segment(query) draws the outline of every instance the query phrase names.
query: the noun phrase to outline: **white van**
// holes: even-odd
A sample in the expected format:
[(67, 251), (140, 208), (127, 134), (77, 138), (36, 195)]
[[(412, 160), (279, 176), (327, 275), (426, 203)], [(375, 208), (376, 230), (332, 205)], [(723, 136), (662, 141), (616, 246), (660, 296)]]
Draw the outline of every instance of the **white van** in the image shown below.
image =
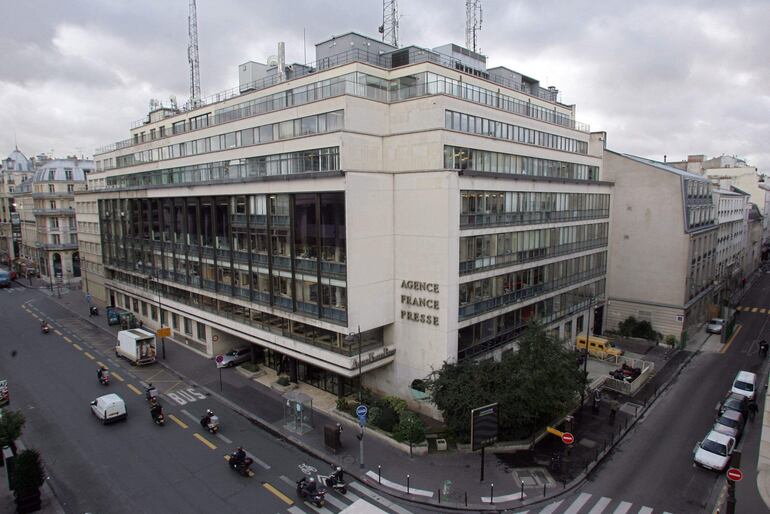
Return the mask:
[(745, 397), (749, 400), (753, 400), (755, 398), (756, 390), (756, 375), (753, 373), (745, 371), (739, 371), (732, 385), (731, 392), (738, 394)]
[(119, 395), (112, 393), (99, 397), (91, 402), (91, 409), (94, 415), (105, 424), (121, 420), (127, 418), (127, 413), (124, 401)]

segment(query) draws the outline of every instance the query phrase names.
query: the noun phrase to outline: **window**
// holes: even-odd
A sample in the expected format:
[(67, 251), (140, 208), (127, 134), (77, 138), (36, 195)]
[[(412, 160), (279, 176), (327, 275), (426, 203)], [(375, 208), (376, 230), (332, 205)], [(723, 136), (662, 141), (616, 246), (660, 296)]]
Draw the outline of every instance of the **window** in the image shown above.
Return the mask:
[(58, 218), (51, 218), (49, 221), (49, 227), (53, 229), (58, 229), (59, 227), (59, 222)]
[(55, 188), (54, 184), (48, 184), (48, 190), (50, 193), (54, 193), (55, 192)]
[(65, 179), (68, 180), (73, 180), (73, 171), (74, 170), (65, 168)]
[(197, 325), (197, 338), (200, 340), (206, 340), (206, 328), (204, 323), (198, 322)]
[(67, 191), (71, 193), (75, 192), (74, 191), (74, 184), (67, 184)]
[(147, 316), (147, 303), (143, 301), (141, 303), (141, 315), (145, 317)]
[(185, 317), (184, 319), (183, 317), (184, 327), (184, 333), (188, 335), (192, 335), (192, 320), (189, 320), (191, 319)]
[(176, 313), (172, 313), (171, 316), (172, 327), (174, 330), (178, 330), (179, 329), (178, 316)]

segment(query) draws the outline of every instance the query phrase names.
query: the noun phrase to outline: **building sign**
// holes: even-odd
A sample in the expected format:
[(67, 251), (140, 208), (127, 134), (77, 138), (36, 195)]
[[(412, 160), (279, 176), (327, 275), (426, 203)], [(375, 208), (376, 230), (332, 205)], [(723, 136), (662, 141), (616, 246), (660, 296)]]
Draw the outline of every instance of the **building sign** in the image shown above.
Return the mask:
[[(401, 286), (402, 294), (400, 295), (402, 307), (400, 316), (402, 320), (412, 321), (436, 326), (440, 325), (438, 316), (439, 304), (437, 297), (439, 292), (439, 284), (435, 283), (407, 280), (402, 280)], [(423, 312), (425, 308), (429, 312)]]
[(499, 413), (498, 402), (471, 410), (471, 437), (472, 451), (475, 451), (497, 442), (498, 436)]

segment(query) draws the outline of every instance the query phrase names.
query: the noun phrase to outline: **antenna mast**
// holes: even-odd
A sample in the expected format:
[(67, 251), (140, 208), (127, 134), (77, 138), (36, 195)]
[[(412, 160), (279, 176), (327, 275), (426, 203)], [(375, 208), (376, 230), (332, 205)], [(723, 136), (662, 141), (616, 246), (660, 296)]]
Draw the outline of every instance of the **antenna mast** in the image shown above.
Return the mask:
[(379, 31), (382, 35), (382, 41), (390, 44), (393, 46), (398, 47), (398, 11), (397, 0), (383, 0), (383, 24), (379, 27)]
[(188, 61), (190, 65), (190, 98), (189, 103), (191, 107), (197, 107), (200, 103), (201, 96), (200, 79), (199, 59), (198, 40), (196, 0), (190, 0), (189, 4), (188, 27), (189, 44), (188, 47)]
[(480, 32), (482, 24), (482, 13), (481, 0), (466, 0), (466, 48), (475, 52), (480, 52), (480, 48), (478, 44), (478, 33)]

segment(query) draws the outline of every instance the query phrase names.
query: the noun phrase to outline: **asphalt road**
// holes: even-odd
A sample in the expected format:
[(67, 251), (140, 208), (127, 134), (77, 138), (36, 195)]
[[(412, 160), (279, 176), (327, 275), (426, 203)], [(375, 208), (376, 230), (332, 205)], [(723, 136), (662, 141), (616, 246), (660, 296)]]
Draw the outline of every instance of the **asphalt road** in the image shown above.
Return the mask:
[[(740, 331), (723, 353), (703, 352), (697, 354), (616, 449), (589, 477), (588, 481), (575, 493), (546, 505), (541, 512), (556, 513), (568, 512), (572, 514), (614, 512), (667, 513), (684, 514), (713, 512), (726, 484), (725, 475), (693, 466), (693, 448), (713, 426), (717, 404), (730, 388), (732, 381), (739, 370), (755, 371), (763, 382), (768, 368), (758, 354), (758, 341), (767, 337), (770, 330), (770, 310), (767, 314), (744, 312), (739, 314)], [(761, 423), (757, 420), (747, 424), (745, 434), (738, 447), (742, 452), (742, 468), (747, 476), (738, 486), (736, 513), (761, 513), (769, 512), (756, 491), (756, 466)], [(770, 308), (770, 275), (762, 275), (740, 303), (745, 306)]]
[[(328, 466), (252, 425), (249, 421), (158, 366), (135, 368), (115, 358), (111, 335), (79, 319), (40, 292), (17, 287), (0, 291), (0, 376), (9, 379), (12, 409), (22, 410), (27, 419), (22, 438), (27, 446), (40, 450), (55, 493), (68, 513), (219, 512), (292, 512), (338, 512), (360, 498), (387, 512), (405, 514), (421, 510), (394, 504), (360, 484), (354, 484), (347, 496), (330, 492), (326, 506), (321, 510), (297, 499), (293, 482), (303, 475), (299, 465), (306, 464), (313, 475), (326, 472)], [(90, 412), (90, 400), (110, 392), (119, 394), (127, 403), (128, 420), (104, 427)], [(253, 466), (256, 476), (244, 479), (227, 467), (224, 457), (239, 444), (258, 459)], [(152, 422), (143, 393), (143, 383), (152, 381), (161, 392), (167, 424), (160, 428)], [(216, 436), (202, 431), (196, 420), (210, 407), (221, 419), (222, 431)], [(112, 383), (107, 387), (100, 385), (95, 374), (100, 362), (112, 372)], [(39, 329), (43, 316), (55, 329), (45, 336)]]

